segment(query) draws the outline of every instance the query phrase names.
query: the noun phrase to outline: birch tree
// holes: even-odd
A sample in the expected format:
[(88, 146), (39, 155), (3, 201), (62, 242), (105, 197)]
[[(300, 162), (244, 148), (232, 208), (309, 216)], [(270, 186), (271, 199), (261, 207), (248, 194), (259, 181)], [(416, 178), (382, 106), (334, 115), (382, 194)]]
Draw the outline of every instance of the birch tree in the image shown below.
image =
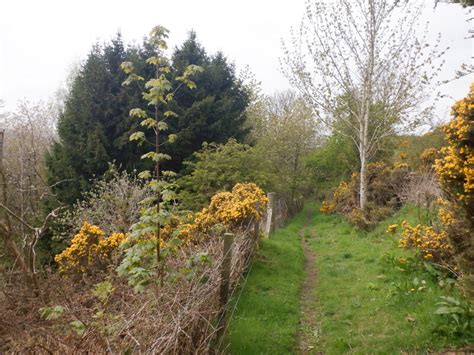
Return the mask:
[(431, 46), (428, 42), (426, 27), (422, 35), (418, 36), (420, 27), (418, 22), (423, 4), (413, 2), (382, 0), (336, 0), (332, 1), (307, 1), (305, 13), (301, 25), (297, 31), (292, 31), (290, 43), (283, 45), (284, 55), (281, 61), (282, 68), (292, 85), (300, 91), (316, 112), (319, 120), (330, 130), (336, 131), (350, 138), (357, 148), (360, 161), (359, 205), (363, 210), (367, 201), (367, 188), (366, 171), (367, 165), (373, 158), (384, 138), (402, 130), (413, 129), (429, 117), (432, 107), (425, 104), (433, 93), (432, 85), (443, 64), (442, 57), (444, 51), (439, 49), (439, 36)]

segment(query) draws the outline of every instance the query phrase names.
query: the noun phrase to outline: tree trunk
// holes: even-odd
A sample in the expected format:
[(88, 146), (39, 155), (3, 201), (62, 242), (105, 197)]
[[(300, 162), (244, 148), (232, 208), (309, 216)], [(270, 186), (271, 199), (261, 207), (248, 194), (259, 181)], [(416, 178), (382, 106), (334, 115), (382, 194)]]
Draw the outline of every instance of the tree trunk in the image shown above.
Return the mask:
[(360, 174), (359, 195), (359, 205), (360, 209), (364, 210), (367, 200), (367, 190), (366, 169), (366, 165), (367, 165), (366, 161), (365, 152), (361, 152), (360, 160), (361, 160)]
[(363, 119), (360, 123), (359, 141), (360, 168), (359, 197), (359, 206), (361, 210), (364, 210), (366, 205), (367, 199), (367, 166), (368, 138), (368, 125), (370, 117), (368, 100), (366, 97), (365, 110), (363, 115)]
[(376, 5), (374, 0), (370, 0), (368, 5), (370, 19), (369, 23), (370, 29), (369, 28), (368, 48), (369, 52), (366, 76), (364, 82), (364, 94), (362, 104), (362, 119), (359, 125), (359, 142), (360, 164), (361, 162), (360, 171), (359, 205), (361, 210), (365, 210), (367, 199), (367, 188), (368, 184), (367, 179), (367, 169), (369, 146), (369, 124), (371, 117), (372, 92), (375, 57), (376, 23)]

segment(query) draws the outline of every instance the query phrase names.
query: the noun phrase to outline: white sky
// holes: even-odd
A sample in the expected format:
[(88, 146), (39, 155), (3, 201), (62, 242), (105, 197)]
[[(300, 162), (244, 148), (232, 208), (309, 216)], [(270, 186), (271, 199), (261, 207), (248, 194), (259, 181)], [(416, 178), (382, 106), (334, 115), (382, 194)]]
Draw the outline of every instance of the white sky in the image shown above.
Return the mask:
[[(264, 91), (268, 93), (289, 88), (288, 82), (279, 71), (278, 58), (282, 55), (281, 38), (288, 38), (290, 27), (299, 25), (304, 9), (304, 0), (241, 0), (237, 1), (209, 0), (154, 1), (90, 0), (73, 1), (59, 0), (3, 0), (0, 9), (0, 98), (5, 101), (5, 109), (13, 110), (20, 99), (37, 100), (50, 98), (66, 78), (69, 69), (76, 62), (86, 57), (92, 45), (97, 41), (110, 40), (119, 29), (126, 41), (141, 40), (155, 24), (163, 25), (170, 29), (170, 45), (177, 45), (185, 39), (189, 30), (194, 29), (200, 41), (210, 53), (220, 50), (242, 70), (247, 64), (262, 83)], [(439, 4), (435, 11), (431, 5), (424, 15), (431, 20), (431, 31), (442, 33), (443, 43), (451, 47), (443, 75), (444, 78), (450, 78), (462, 62), (469, 63), (473, 52), (472, 41), (465, 40), (469, 27), (466, 12), (460, 5)], [(442, 90), (456, 100), (466, 95), (472, 76), (447, 85)], [(448, 114), (452, 100), (441, 103), (437, 110), (440, 117)], [(431, 4), (435, 0), (425, 0)]]

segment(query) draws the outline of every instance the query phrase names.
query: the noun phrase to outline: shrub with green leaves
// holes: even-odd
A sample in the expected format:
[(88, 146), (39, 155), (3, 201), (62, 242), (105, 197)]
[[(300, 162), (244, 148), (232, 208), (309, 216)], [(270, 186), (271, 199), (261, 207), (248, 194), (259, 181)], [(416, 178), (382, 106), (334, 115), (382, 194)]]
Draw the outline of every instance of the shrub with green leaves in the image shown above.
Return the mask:
[(177, 180), (177, 183), (179, 191), (177, 197), (183, 209), (198, 210), (207, 205), (214, 194), (220, 191), (229, 191), (236, 183), (243, 182), (252, 182), (268, 190), (273, 188), (272, 175), (266, 171), (268, 163), (254, 147), (238, 142), (234, 139), (230, 139), (226, 144), (205, 143), (200, 151), (194, 152), (194, 159), (189, 161), (185, 162), (186, 169), (188, 173)]

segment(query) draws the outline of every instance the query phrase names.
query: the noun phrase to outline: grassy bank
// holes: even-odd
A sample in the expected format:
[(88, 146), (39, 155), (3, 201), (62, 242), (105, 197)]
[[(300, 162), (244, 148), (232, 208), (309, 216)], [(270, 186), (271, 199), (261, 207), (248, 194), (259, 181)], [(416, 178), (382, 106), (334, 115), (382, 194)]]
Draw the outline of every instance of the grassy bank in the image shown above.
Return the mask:
[[(427, 352), (456, 347), (461, 344), (461, 340), (448, 333), (440, 333), (440, 316), (433, 314), (442, 295), (458, 297), (456, 289), (449, 285), (440, 287), (440, 280), (432, 273), (416, 264), (413, 253), (399, 248), (397, 238), (385, 233), (387, 226), (404, 220), (415, 222), (417, 218), (416, 209), (406, 207), (369, 233), (356, 230), (339, 216), (329, 216), (314, 212), (305, 234), (310, 245), (317, 255), (316, 261), (318, 272), (314, 300), (317, 311), (317, 326), (309, 332), (313, 335), (311, 353), (339, 354), (347, 352), (362, 353), (372, 353)], [(261, 244), (261, 256), (256, 260), (230, 326), (229, 341), (229, 352), (233, 354), (276, 354), (295, 353), (299, 311), (301, 285), (304, 280), (303, 257), (298, 232), (304, 224), (305, 216), (304, 211), (286, 227)]]
[(278, 354), (291, 353), (295, 347), (299, 316), (299, 291), (304, 278), (304, 257), (298, 233), (304, 222), (304, 212), (291, 220), (287, 226), (271, 235), (270, 239), (262, 240), (259, 253), (254, 263), (233, 317), (229, 326), (228, 340), (230, 344), (228, 350), (231, 354)]
[[(406, 207), (370, 233), (356, 231), (340, 217), (336, 216), (315, 215), (312, 222), (312, 236), (310, 243), (318, 256), (317, 263), (319, 274), (315, 301), (318, 305), (320, 327), (315, 340), (316, 350), (334, 354), (347, 351), (366, 353), (394, 353), (402, 351), (425, 351), (442, 349), (457, 344), (457, 339), (451, 339), (437, 332), (440, 316), (433, 314), (442, 295), (456, 295), (454, 290), (438, 287), (439, 280), (425, 270), (410, 266), (412, 253), (400, 249), (396, 238), (385, 233), (386, 227), (403, 219), (414, 221), (417, 215), (414, 209)], [(403, 265), (399, 263), (400, 258), (408, 259)]]

